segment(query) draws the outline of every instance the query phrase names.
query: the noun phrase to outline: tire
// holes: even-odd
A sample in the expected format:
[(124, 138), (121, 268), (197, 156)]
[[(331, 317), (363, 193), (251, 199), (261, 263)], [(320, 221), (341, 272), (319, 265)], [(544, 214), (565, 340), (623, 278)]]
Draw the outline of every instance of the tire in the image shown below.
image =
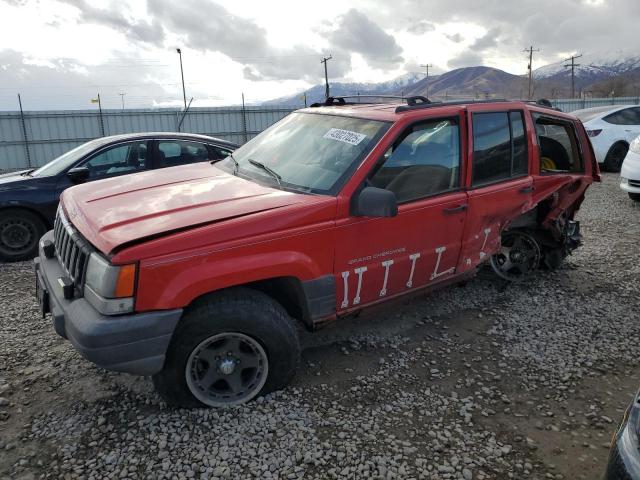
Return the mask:
[(628, 195), (630, 199), (636, 201), (636, 202), (640, 202), (640, 193), (634, 193), (628, 192)]
[(40, 239), (46, 231), (46, 227), (43, 221), (35, 214), (27, 210), (21, 209), (8, 209), (0, 212), (0, 259), (7, 261), (16, 261), (32, 259), (38, 255), (38, 243)]
[[(300, 360), (300, 347), (296, 326), (282, 306), (266, 294), (247, 288), (237, 288), (200, 298), (186, 310), (175, 331), (169, 346), (163, 370), (152, 377), (156, 390), (169, 405), (180, 407), (215, 407), (242, 404), (262, 395), (284, 388), (293, 379)], [(232, 385), (240, 377), (240, 393), (236, 393)], [(228, 366), (229, 358), (239, 366), (224, 370)], [(256, 366), (243, 369), (242, 365), (256, 361)], [(207, 386), (207, 378), (220, 378)], [(234, 351), (233, 345), (240, 345)]]
[(603, 165), (605, 171), (617, 173), (620, 172), (622, 164), (626, 155), (628, 151), (629, 147), (626, 143), (622, 142), (618, 142), (611, 146), (607, 154)]

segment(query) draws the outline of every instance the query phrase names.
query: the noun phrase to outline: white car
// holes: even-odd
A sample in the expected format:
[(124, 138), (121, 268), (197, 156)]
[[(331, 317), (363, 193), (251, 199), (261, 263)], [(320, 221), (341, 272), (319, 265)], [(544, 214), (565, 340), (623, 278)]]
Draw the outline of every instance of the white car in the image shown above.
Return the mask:
[(630, 144), (629, 152), (625, 158), (621, 170), (621, 179), (620, 188), (628, 193), (629, 197), (633, 200), (640, 202), (640, 135)]
[(627, 153), (630, 144), (640, 133), (640, 106), (628, 105), (620, 105), (616, 106), (606, 106), (584, 109), (570, 112), (583, 122), (592, 143), (597, 161), (605, 171), (619, 172), (623, 161)]

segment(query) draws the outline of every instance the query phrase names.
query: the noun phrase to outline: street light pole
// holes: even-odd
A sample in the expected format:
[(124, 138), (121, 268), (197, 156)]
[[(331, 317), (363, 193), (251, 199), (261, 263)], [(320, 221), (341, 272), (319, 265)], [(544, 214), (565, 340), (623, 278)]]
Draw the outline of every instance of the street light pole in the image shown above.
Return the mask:
[(122, 110), (124, 110), (125, 106), (124, 101), (124, 96), (127, 94), (125, 93), (119, 93), (119, 94), (121, 97), (122, 106)]
[(183, 94), (184, 105), (185, 111), (187, 108), (186, 95), (184, 78), (183, 67), (181, 50), (182, 49), (178, 48), (176, 50), (179, 55), (182, 84)]

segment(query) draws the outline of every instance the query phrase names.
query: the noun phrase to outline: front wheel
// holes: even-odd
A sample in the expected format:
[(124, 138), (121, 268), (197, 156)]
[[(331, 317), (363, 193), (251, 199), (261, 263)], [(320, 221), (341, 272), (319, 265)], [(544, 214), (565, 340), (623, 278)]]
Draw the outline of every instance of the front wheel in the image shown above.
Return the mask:
[(634, 193), (628, 192), (628, 195), (630, 199), (636, 201), (636, 202), (640, 202), (640, 193)]
[(46, 231), (45, 223), (36, 215), (27, 210), (19, 209), (8, 209), (0, 212), (0, 259), (7, 261), (15, 261), (33, 259), (38, 253), (38, 244), (39, 240)]
[(163, 370), (153, 377), (154, 386), (160, 395), (171, 405), (185, 407), (206, 406), (215, 407), (235, 405), (245, 403), (256, 397), (285, 387), (292, 379), (299, 363), (300, 347), (295, 325), (282, 306), (264, 293), (244, 288), (238, 288), (205, 297), (187, 309), (177, 328), (168, 350)]

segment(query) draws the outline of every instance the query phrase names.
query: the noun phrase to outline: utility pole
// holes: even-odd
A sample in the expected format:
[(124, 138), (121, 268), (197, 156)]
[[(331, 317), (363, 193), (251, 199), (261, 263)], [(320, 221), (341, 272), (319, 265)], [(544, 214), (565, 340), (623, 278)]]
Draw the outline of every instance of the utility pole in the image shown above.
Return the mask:
[(567, 67), (571, 67), (571, 99), (575, 98), (575, 67), (581, 65), (575, 63), (575, 59), (578, 58), (582, 57), (582, 54), (578, 55), (575, 55), (568, 58), (564, 60), (565, 62), (570, 60), (571, 62), (570, 64), (566, 65), (564, 65), (565, 69)]
[(539, 49), (534, 50), (532, 45), (527, 49), (522, 50), (529, 53), (528, 74), (528, 100), (532, 100), (532, 62), (533, 52), (539, 52)]
[(431, 64), (423, 64), (419, 66), (426, 68), (426, 78), (425, 76), (426, 82), (426, 88), (425, 95), (428, 99), (429, 86), (428, 82), (429, 76), (429, 68), (434, 66)]
[(182, 82), (184, 105), (185, 111), (187, 108), (186, 95), (184, 77), (182, 59), (181, 50), (182, 49), (178, 48), (176, 50), (179, 55), (180, 62), (180, 66)]
[(20, 111), (20, 115), (22, 131), (27, 162), (27, 166), (31, 169), (31, 159), (29, 145), (25, 120), (20, 94), (18, 94), (18, 99)]
[(119, 94), (121, 97), (122, 106), (122, 110), (124, 110), (125, 107), (124, 102), (124, 96), (127, 94), (125, 93), (119, 93)]
[(321, 60), (321, 63), (324, 63), (325, 79), (325, 96), (326, 100), (330, 95), (330, 92), (328, 80), (327, 63), (328, 60), (332, 59), (331, 53), (329, 57), (323, 57), (323, 60)]

